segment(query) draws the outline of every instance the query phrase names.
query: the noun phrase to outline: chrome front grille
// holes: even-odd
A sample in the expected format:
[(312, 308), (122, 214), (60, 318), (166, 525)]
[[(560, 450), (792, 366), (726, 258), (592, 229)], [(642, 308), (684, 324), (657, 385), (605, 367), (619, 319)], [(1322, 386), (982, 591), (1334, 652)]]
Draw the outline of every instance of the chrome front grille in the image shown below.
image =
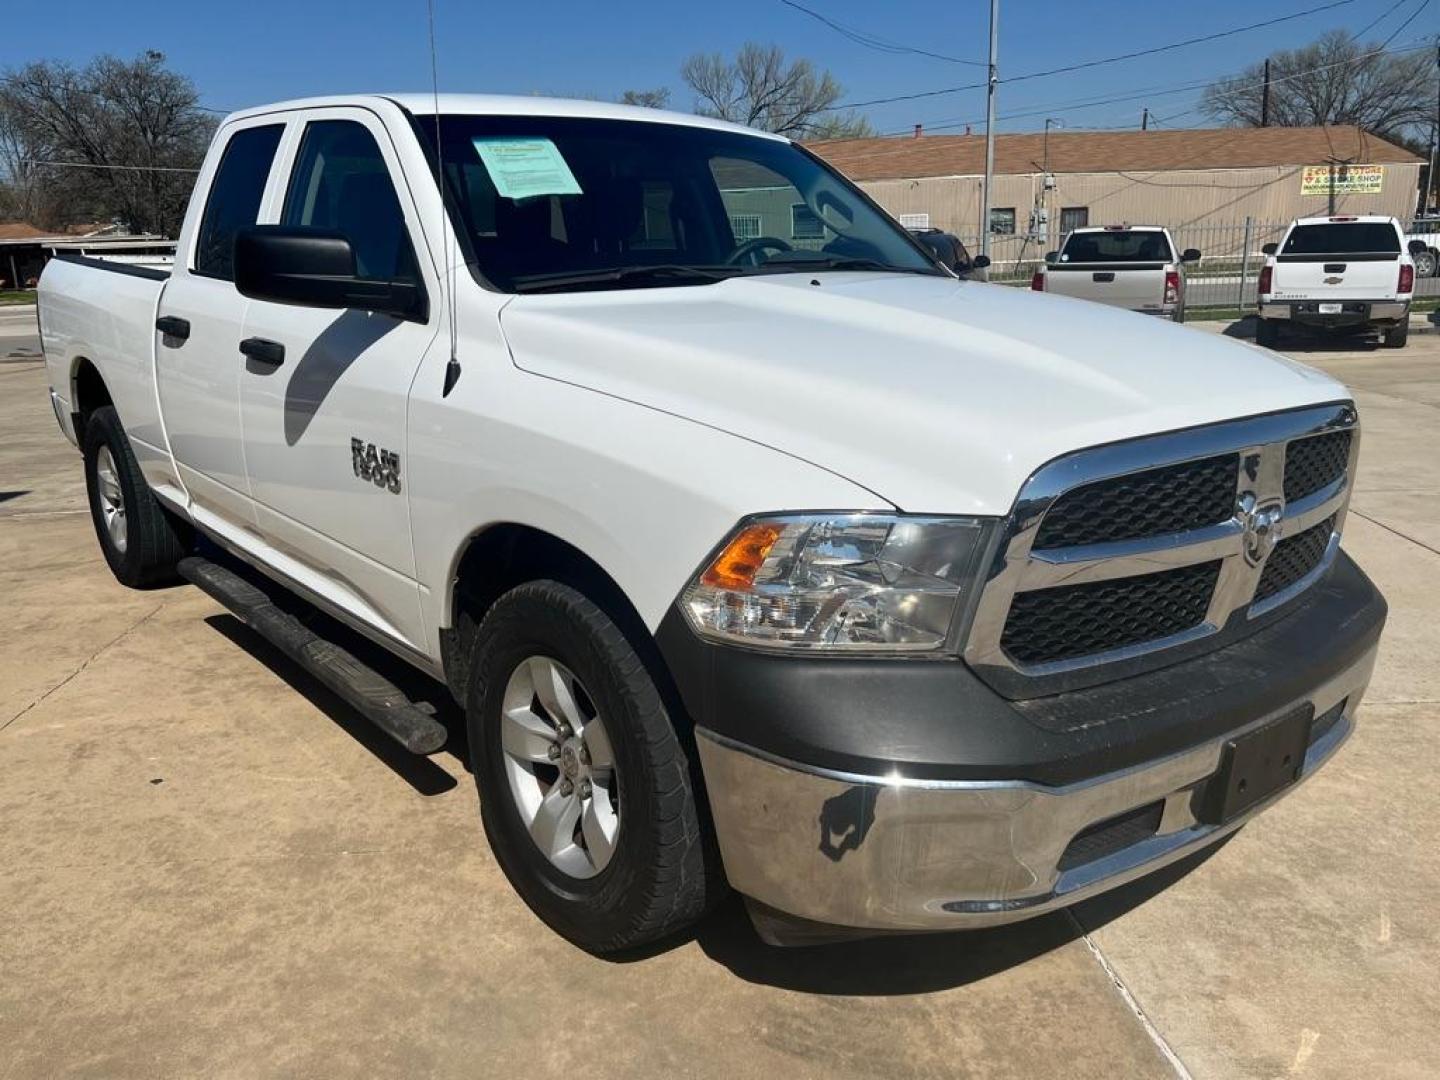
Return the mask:
[(1317, 581), (1336, 556), (1359, 440), (1353, 406), (1338, 404), (1251, 418), (1086, 450), (1052, 461), (1032, 475), (1018, 499), (972, 621), (964, 652), (968, 662), (1002, 692), (1023, 697), (1120, 677), (1238, 637)]

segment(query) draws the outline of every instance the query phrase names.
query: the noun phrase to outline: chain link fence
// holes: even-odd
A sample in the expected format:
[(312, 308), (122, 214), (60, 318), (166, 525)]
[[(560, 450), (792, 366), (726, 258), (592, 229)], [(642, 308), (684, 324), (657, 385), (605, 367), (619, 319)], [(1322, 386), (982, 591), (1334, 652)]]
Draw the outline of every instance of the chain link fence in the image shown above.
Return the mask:
[[(1201, 259), (1186, 266), (1186, 304), (1191, 311), (1208, 308), (1231, 309), (1241, 314), (1255, 310), (1257, 279), (1266, 259), (1262, 246), (1280, 241), (1291, 221), (1269, 221), (1247, 218), (1226, 223), (1184, 224), (1168, 226), (1178, 251), (1194, 248), (1201, 252)], [(992, 258), (989, 281), (1027, 288), (1035, 271), (1043, 266), (1047, 243), (1044, 236), (994, 235), (991, 242)], [(1440, 276), (1416, 275), (1414, 294), (1418, 299), (1440, 297)], [(1431, 221), (1417, 227), (1412, 223), (1405, 223), (1407, 233), (1426, 234), (1434, 242), (1440, 226)], [(972, 256), (980, 251), (979, 235), (960, 237)], [(1439, 258), (1432, 265), (1440, 266)]]

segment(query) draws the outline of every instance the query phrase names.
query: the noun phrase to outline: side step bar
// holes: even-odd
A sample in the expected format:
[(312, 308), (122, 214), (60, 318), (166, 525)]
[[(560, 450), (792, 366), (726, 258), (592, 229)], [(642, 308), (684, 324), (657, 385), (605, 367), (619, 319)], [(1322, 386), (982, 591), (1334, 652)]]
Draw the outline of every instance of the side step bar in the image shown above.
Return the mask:
[(205, 558), (194, 556), (182, 559), (177, 566), (181, 576), (212, 597), (404, 747), (415, 754), (431, 754), (442, 748), (448, 738), (446, 730), (425, 707), (412, 702), (399, 688), (339, 645), (324, 639), (291, 614), (281, 609), (265, 591), (224, 567)]

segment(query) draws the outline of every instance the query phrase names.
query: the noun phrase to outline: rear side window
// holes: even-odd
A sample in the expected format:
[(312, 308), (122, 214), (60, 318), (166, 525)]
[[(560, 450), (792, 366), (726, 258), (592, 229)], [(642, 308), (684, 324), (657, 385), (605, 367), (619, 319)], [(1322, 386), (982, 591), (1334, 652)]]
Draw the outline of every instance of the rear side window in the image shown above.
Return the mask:
[(197, 241), (193, 267), (194, 273), (233, 281), (233, 257), (235, 236), (238, 229), (256, 224), (266, 181), (285, 125), (277, 124), (242, 129), (234, 134), (227, 144), (210, 189)]
[(285, 225), (321, 228), (340, 232), (348, 238), (355, 253), (357, 272), (361, 277), (418, 282), (418, 273), (403, 214), (389, 171), (374, 137), (364, 125), (350, 120), (327, 120), (308, 123), (287, 194), (282, 220)]
[(1164, 233), (1157, 231), (1131, 230), (1072, 234), (1062, 248), (1061, 261), (1085, 263), (1172, 262), (1173, 255)]
[(1395, 227), (1387, 222), (1330, 223), (1296, 226), (1286, 240), (1281, 254), (1287, 255), (1373, 253), (1400, 254), (1399, 236)]

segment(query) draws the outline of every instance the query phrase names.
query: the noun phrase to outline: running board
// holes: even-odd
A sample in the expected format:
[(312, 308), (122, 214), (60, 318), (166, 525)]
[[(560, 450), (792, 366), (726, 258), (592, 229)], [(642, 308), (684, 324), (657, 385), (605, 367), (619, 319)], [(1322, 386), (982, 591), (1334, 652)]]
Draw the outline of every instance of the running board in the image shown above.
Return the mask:
[(181, 576), (212, 597), (405, 748), (415, 754), (431, 754), (441, 749), (447, 740), (447, 729), (428, 711), (430, 706), (412, 702), (398, 687), (342, 647), (319, 636), (296, 617), (281, 609), (267, 592), (224, 567), (198, 555), (182, 559), (177, 566)]

